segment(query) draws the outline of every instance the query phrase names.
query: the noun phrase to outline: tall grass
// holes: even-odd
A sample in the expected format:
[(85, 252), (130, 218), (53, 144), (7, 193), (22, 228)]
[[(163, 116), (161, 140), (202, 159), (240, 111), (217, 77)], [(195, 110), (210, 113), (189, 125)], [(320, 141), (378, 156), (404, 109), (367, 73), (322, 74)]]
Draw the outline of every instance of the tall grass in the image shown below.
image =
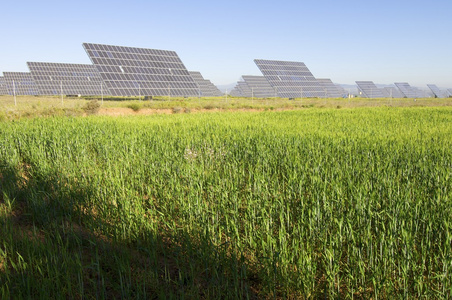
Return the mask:
[(386, 298), (390, 297), (447, 298), (452, 291), (451, 213), (452, 129), (452, 110), (448, 108), (370, 108), (364, 109), (315, 109), (285, 112), (184, 114), (112, 119), (104, 117), (34, 119), (11, 123), (0, 123), (0, 163), (1, 169), (0, 228), (0, 297), (121, 298), (320, 298)]

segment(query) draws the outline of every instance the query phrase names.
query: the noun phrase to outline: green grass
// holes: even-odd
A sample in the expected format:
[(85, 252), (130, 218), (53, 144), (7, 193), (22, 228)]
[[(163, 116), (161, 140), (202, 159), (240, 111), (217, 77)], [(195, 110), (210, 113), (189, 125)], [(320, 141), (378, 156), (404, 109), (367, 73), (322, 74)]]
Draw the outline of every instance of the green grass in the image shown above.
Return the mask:
[(436, 108), (313, 108), (292, 111), (230, 112), (218, 113), (157, 115), (136, 117), (36, 118), (0, 123), (0, 298), (192, 298), (219, 299), (256, 298), (448, 298), (452, 291), (452, 222), (451, 183), (452, 159), (452, 108)]
[(152, 100), (138, 100), (137, 98), (123, 97), (106, 98), (103, 102), (100, 97), (69, 98), (64, 97), (62, 102), (60, 97), (52, 96), (17, 96), (16, 105), (12, 96), (0, 96), (0, 120), (15, 120), (23, 118), (55, 116), (79, 116), (88, 114), (86, 108), (92, 100), (97, 100), (108, 115), (108, 110), (116, 108), (129, 109), (137, 114), (146, 109), (155, 111), (164, 110), (172, 111), (176, 109), (180, 109), (195, 112), (209, 110), (289, 110), (306, 109), (315, 107), (320, 108), (336, 108), (381, 107), (427, 107), (452, 106), (452, 98), (438, 99), (432, 98), (412, 100), (414, 99), (368, 99), (362, 98), (344, 99), (340, 98), (332, 99), (323, 99), (307, 98), (291, 100), (278, 98), (270, 98), (266, 99), (256, 98), (252, 99), (248, 98), (221, 97), (205, 98), (182, 98), (172, 97), (170, 101), (165, 97), (157, 97)]

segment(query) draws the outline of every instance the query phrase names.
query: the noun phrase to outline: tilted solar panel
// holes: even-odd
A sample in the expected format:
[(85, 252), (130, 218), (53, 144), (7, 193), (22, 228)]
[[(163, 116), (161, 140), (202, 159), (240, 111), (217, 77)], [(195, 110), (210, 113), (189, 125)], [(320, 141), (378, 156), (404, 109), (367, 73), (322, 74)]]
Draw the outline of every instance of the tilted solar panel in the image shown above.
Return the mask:
[(201, 97), (218, 97), (222, 95), (221, 91), (209, 80), (204, 79), (201, 73), (196, 71), (189, 71), (189, 73), (192, 77), (195, 82), (198, 86), (199, 90), (199, 93)]
[(383, 93), (386, 98), (404, 98), (404, 96), (397, 88), (393, 87), (386, 87), (383, 89)]
[(442, 92), (436, 85), (432, 84), (427, 84), (427, 85), (434, 95), (434, 96), (438, 98), (442, 98), (446, 97), (446, 93)]
[(117, 96), (137, 96), (141, 95), (152, 96), (198, 96), (199, 90), (197, 85), (176, 53), (172, 51), (108, 45), (84, 43), (83, 46), (91, 60), (97, 69), (112, 95)]
[(95, 66), (87, 64), (50, 63), (38, 62), (27, 62), (28, 67), (41, 95), (57, 95), (61, 94), (68, 95), (109, 95), (108, 87), (104, 85), (101, 77)]
[(331, 80), (332, 79), (317, 79), (317, 80), (324, 89), (326, 91), (327, 97), (332, 98), (339, 98), (343, 96), (345, 94), (343, 90), (334, 84)]
[(6, 83), (6, 87), (9, 95), (38, 95), (39, 92), (35, 83), (32, 78), (31, 73), (27, 72), (3, 72), (4, 78)]
[(296, 98), (301, 96), (306, 97), (326, 97), (326, 91), (315, 78), (305, 64), (301, 62), (281, 61), (271, 60), (255, 59), (254, 61), (271, 86), (276, 90), (279, 97), (290, 98)]
[(251, 95), (248, 97), (265, 98), (275, 97), (275, 89), (272, 87), (264, 76), (243, 75), (242, 77), (244, 82), (246, 83), (248, 87), (248, 91), (251, 90)]
[(7, 95), (8, 93), (6, 85), (6, 82), (3, 76), (0, 76), (0, 95)]
[(417, 97), (417, 93), (416, 92), (408, 83), (404, 82), (397, 82), (399, 83), (394, 83), (399, 90), (403, 95), (404, 97), (409, 98), (415, 98)]
[(360, 92), (361, 92), (363, 97), (370, 98), (384, 98), (384, 95), (382, 91), (371, 81), (356, 81), (356, 83)]

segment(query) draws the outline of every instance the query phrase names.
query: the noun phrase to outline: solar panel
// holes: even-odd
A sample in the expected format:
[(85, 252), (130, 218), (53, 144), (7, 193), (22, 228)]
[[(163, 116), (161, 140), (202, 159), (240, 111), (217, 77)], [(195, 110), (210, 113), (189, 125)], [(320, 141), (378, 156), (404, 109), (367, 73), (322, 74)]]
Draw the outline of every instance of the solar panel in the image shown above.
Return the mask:
[(327, 95), (327, 97), (332, 98), (339, 98), (343, 96), (345, 94), (343, 90), (334, 84), (331, 80), (332, 79), (317, 79), (317, 80), (320, 84), (326, 91)]
[(243, 75), (242, 78), (248, 87), (248, 91), (251, 90), (251, 95), (248, 97), (265, 98), (275, 97), (275, 90), (269, 83), (264, 76)]
[(369, 98), (384, 98), (384, 95), (382, 91), (371, 81), (356, 81), (356, 83), (360, 92), (361, 92), (364, 97)]
[(39, 93), (36, 84), (35, 84), (31, 75), (29, 72), (3, 72), (4, 77), (6, 84), (7, 90), (9, 95), (38, 95)]
[(408, 83), (404, 82), (398, 82), (400, 83), (395, 83), (396, 86), (403, 95), (404, 97), (409, 98), (416, 98), (417, 96), (416, 92)]
[(452, 89), (448, 89), (447, 92), (448, 92), (448, 96), (451, 97), (452, 97)]
[(189, 73), (197, 85), (198, 85), (199, 91), (200, 96), (207, 97), (217, 97), (222, 96), (222, 92), (209, 80), (204, 79), (201, 73), (196, 71), (189, 71)]
[(397, 88), (393, 87), (384, 87), (383, 92), (384, 96), (388, 98), (404, 98), (404, 96)]
[(279, 97), (292, 98), (296, 98), (301, 96), (306, 97), (326, 97), (326, 91), (315, 78), (305, 64), (301, 62), (281, 61), (271, 60), (255, 59), (254, 61), (271, 86), (276, 90)]
[(82, 64), (54, 63), (34, 62), (27, 62), (28, 68), (30, 69), (32, 77), (38, 88), (40, 95), (57, 95), (61, 94), (70, 95), (108, 95), (109, 93), (107, 88), (103, 83), (102, 78), (94, 65)]
[(111, 94), (115, 96), (136, 96), (140, 95), (155, 96), (199, 96), (199, 88), (178, 56), (174, 51), (106, 45), (98, 44), (84, 43), (83, 46), (88, 55), (100, 74), (104, 82), (107, 86)]
[(3, 76), (0, 76), (0, 95), (7, 95), (8, 93), (6, 85), (6, 82)]
[(412, 87), (416, 94), (416, 97), (419, 98), (427, 98), (431, 97), (431, 94), (427, 93), (427, 91), (422, 90), (416, 87)]
[(446, 97), (446, 93), (442, 92), (436, 85), (432, 84), (427, 84), (428, 87), (432, 92), (436, 98), (442, 98)]
[(229, 94), (232, 96), (237, 97), (246, 97), (246, 96), (242, 90), (242, 88), (244, 85), (247, 89), (247, 86), (245, 82), (243, 81), (239, 81), (234, 88)]
[(253, 92), (252, 90), (245, 81), (239, 81), (236, 87), (239, 92), (240, 96), (243, 97), (252, 97)]

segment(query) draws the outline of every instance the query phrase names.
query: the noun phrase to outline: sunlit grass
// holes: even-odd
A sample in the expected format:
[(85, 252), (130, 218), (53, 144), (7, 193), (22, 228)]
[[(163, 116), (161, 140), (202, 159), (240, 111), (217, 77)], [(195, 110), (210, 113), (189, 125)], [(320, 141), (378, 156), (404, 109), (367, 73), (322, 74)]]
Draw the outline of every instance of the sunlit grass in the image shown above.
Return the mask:
[(23, 118), (46, 116), (80, 116), (86, 114), (85, 108), (88, 102), (94, 99), (100, 103), (101, 107), (100, 113), (109, 115), (112, 110), (118, 108), (127, 109), (136, 113), (145, 112), (150, 110), (157, 113), (162, 110), (171, 111), (184, 111), (196, 112), (208, 110), (286, 110), (303, 109), (315, 107), (320, 108), (338, 108), (377, 107), (423, 107), (452, 106), (452, 98), (438, 99), (433, 98), (419, 99), (373, 99), (357, 98), (347, 99), (339, 98), (331, 99), (297, 98), (293, 100), (278, 98), (270, 98), (266, 99), (256, 98), (214, 97), (201, 98), (155, 97), (151, 100), (136, 97), (132, 98), (120, 97), (105, 97), (104, 101), (99, 97), (73, 98), (53, 96), (16, 96), (16, 103), (13, 96), (0, 96), (0, 120), (9, 120)]
[(448, 298), (452, 288), (452, 221), (452, 175), (452, 108), (411, 107), (329, 108), (316, 105), (310, 108), (288, 111), (233, 112), (140, 116), (136, 117), (36, 118), (0, 123), (0, 283), (0, 298), (204, 298), (208, 299), (267, 298)]

